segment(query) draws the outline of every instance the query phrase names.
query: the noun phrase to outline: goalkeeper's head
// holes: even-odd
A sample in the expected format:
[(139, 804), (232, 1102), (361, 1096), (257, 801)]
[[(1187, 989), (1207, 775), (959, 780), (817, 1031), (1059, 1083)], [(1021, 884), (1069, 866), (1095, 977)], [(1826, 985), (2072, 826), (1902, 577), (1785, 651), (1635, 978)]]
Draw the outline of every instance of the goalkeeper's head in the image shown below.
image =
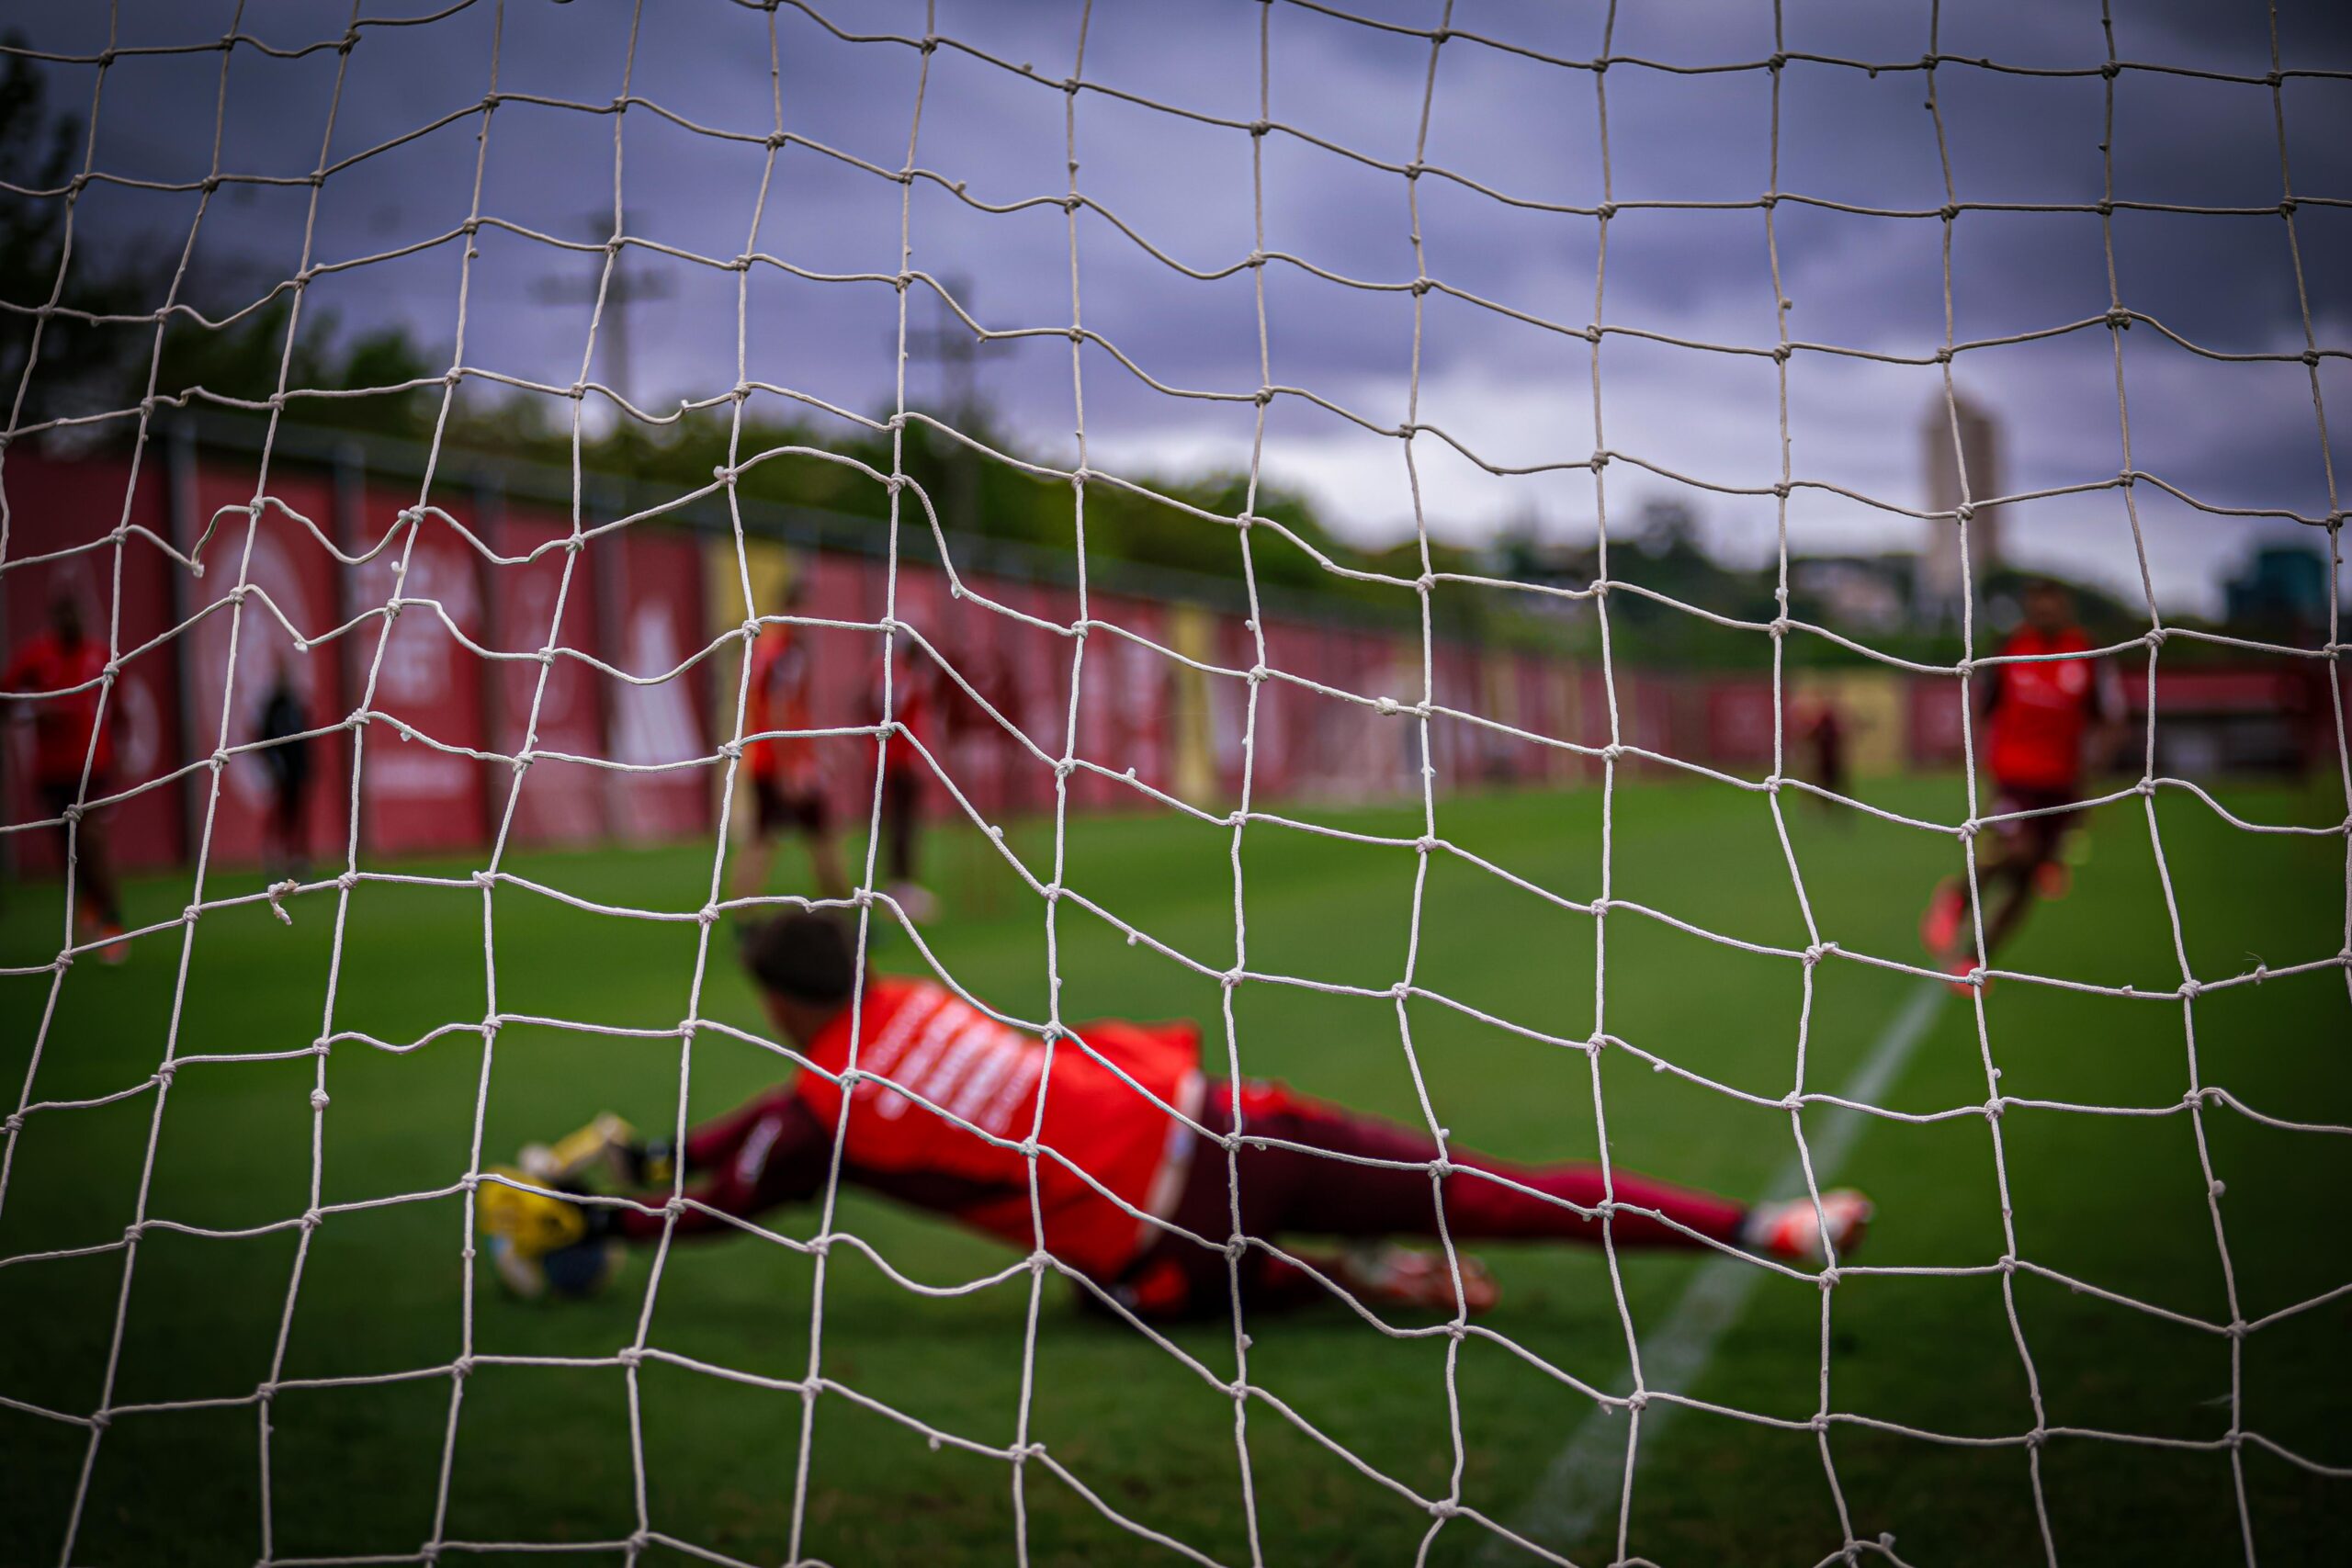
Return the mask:
[(859, 971), (854, 940), (842, 919), (832, 913), (794, 910), (743, 927), (739, 937), (740, 956), (762, 992), (770, 1016), (777, 1028), (805, 1049), (850, 1001)]
[(2021, 596), (2025, 618), (2031, 626), (2046, 635), (2053, 635), (2070, 628), (2075, 620), (2074, 597), (2067, 583), (2056, 578), (2042, 576), (2029, 579), (2024, 585)]

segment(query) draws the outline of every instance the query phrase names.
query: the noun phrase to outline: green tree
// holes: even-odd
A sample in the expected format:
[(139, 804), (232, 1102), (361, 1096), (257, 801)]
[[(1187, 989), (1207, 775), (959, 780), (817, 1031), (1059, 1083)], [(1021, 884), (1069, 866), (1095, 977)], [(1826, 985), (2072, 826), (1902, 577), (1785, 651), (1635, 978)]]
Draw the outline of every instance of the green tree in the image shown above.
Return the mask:
[[(21, 424), (131, 409), (146, 395), (152, 365), (160, 399), (200, 401), (199, 391), (249, 402), (266, 401), (277, 389), (293, 311), (290, 291), (277, 292), (256, 305), (198, 266), (185, 278), (177, 302), (221, 324), (214, 327), (180, 310), (166, 320), (159, 360), (153, 316), (170, 298), (180, 247), (93, 232), (74, 221), (74, 181), (84, 134), (80, 118), (49, 105), (46, 79), (33, 61), (14, 53), (0, 57), (0, 399), (26, 386)], [(286, 378), (289, 387), (337, 389), (398, 386), (436, 369), (403, 328), (385, 328), (342, 343), (332, 313), (305, 310)], [(435, 389), (421, 389), (373, 398), (301, 400), (289, 415), (305, 423), (406, 436), (424, 434), (439, 400)], [(100, 438), (128, 435), (128, 429), (96, 427)], [(38, 334), (38, 359), (25, 380)]]
[[(73, 191), (82, 139), (80, 121), (49, 108), (46, 79), (37, 65), (19, 53), (0, 57), (0, 398), (13, 400), (24, 387), (20, 424), (123, 407), (121, 389), (134, 363), (143, 369), (153, 330), (88, 320), (152, 311), (161, 300), (155, 264), (134, 246), (117, 255), (72, 230)], [(28, 384), (27, 361), (38, 351), (39, 361)], [(11, 32), (5, 41), (20, 47), (23, 39)]]

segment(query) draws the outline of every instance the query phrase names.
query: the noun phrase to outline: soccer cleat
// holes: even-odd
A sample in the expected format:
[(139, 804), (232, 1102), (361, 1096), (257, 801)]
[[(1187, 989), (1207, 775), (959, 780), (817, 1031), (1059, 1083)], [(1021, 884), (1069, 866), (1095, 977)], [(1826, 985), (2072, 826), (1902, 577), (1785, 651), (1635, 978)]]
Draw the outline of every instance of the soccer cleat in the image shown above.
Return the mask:
[(83, 943), (96, 943), (96, 955), (100, 961), (111, 965), (118, 965), (127, 961), (129, 945), (121, 922), (107, 916), (94, 901), (86, 898), (77, 898), (74, 924), (77, 941)]
[(1967, 897), (1965, 886), (1956, 879), (1949, 879), (1939, 886), (1921, 919), (1920, 934), (1923, 945), (1929, 953), (1940, 955), (1951, 951), (1957, 941), (1967, 912)]
[[(1369, 1302), (1412, 1308), (1424, 1308), (1451, 1313), (1456, 1309), (1454, 1281), (1443, 1255), (1391, 1245), (1380, 1245), (1348, 1253), (1345, 1282)], [(1469, 1255), (1456, 1252), (1464, 1309), (1473, 1316), (1491, 1309), (1499, 1299), (1499, 1290), (1481, 1262)]]
[(2034, 880), (2037, 892), (2042, 898), (2053, 900), (2064, 897), (2071, 889), (2072, 870), (2063, 860), (2052, 858), (2041, 861), (2035, 869)]
[(1818, 1212), (1810, 1197), (1756, 1205), (1742, 1227), (1742, 1241), (1751, 1250), (1790, 1262), (1826, 1263), (1827, 1253), (1823, 1245), (1823, 1226), (1826, 1222), (1828, 1239), (1841, 1258), (1849, 1255), (1861, 1243), (1873, 1212), (1871, 1201), (1856, 1190), (1841, 1189), (1822, 1192)]
[[(1973, 977), (1976, 975), (1978, 966), (1973, 955), (1962, 954), (1949, 959), (1943, 966), (1946, 973), (1953, 977), (1947, 982), (1948, 988), (1957, 995), (1966, 998), (1980, 988)], [(1984, 987), (1989, 987), (1991, 980), (1988, 975), (1982, 983)]]

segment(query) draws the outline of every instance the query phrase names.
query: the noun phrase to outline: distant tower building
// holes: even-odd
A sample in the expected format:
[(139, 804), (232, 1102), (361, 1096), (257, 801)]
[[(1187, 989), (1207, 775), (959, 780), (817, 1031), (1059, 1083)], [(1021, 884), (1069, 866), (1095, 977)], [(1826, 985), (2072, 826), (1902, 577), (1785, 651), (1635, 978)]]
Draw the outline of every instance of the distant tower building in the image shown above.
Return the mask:
[[(1991, 413), (1964, 395), (1949, 401), (1939, 395), (1930, 405), (1921, 424), (1921, 446), (1929, 512), (1952, 513), (1962, 503), (1961, 462), (1956, 460), (1953, 425), (1957, 415), (1959, 458), (1964, 459), (1968, 497), (1980, 499), (1967, 525), (1969, 578), (1980, 585), (2002, 560), (1999, 509), (1982, 506), (1981, 499), (2005, 493), (1999, 426)], [(1967, 585), (1963, 582), (1960, 525), (1947, 517), (1927, 523), (1928, 534), (1917, 577), (1918, 609), (1926, 621), (1958, 620)]]

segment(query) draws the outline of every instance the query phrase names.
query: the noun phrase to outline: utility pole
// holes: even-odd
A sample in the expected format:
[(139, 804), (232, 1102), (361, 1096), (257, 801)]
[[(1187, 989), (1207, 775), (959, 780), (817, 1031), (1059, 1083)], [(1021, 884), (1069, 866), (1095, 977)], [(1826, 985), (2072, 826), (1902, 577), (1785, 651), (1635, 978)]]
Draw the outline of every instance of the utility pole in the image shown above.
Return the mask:
[[(939, 371), (939, 415), (947, 425), (968, 436), (976, 435), (981, 418), (978, 381), (980, 356), (1008, 347), (1002, 341), (982, 337), (956, 315), (944, 299), (934, 293), (933, 325), (908, 330), (906, 340), (907, 356), (936, 366)], [(951, 489), (946, 523), (977, 530), (978, 515), (978, 456), (960, 443), (953, 443), (947, 456)], [(974, 292), (968, 278), (953, 276), (942, 278), (940, 287), (969, 313), (975, 312)]]
[[(543, 277), (533, 284), (533, 297), (545, 304), (594, 304), (601, 288), (605, 309), (599, 325), (599, 348), (605, 372), (605, 381), (622, 400), (635, 404), (628, 322), (633, 303), (669, 297), (673, 291), (669, 278), (659, 273), (641, 271), (630, 264), (628, 249), (623, 248), (611, 259), (609, 277), (581, 282), (567, 278)], [(603, 242), (611, 238), (611, 214), (593, 211), (582, 219), (582, 231), (586, 237)], [(631, 214), (624, 209), (621, 232), (628, 232)]]

